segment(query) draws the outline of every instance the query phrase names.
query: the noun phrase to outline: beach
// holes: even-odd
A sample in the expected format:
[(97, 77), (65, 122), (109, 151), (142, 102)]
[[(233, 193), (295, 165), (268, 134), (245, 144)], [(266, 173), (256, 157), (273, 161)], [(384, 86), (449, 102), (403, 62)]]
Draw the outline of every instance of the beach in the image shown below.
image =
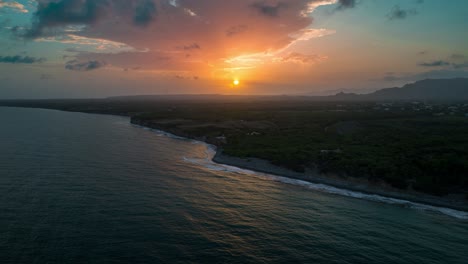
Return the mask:
[[(365, 197), (375, 201), (389, 202), (403, 205), (411, 203), (439, 208), (428, 208), (437, 211), (444, 211), (449, 210), (449, 214), (458, 216), (468, 219), (468, 204), (465, 200), (457, 198), (439, 197), (412, 191), (397, 189), (383, 183), (378, 184), (350, 177), (346, 178), (331, 174), (327, 175), (322, 174), (314, 169), (309, 169), (302, 173), (294, 171), (274, 165), (269, 161), (256, 158), (240, 158), (231, 156), (224, 154), (222, 147), (215, 145), (219, 142), (211, 140), (207, 137), (194, 137), (177, 129), (162, 129), (154, 123), (150, 122), (146, 122), (131, 118), (132, 124), (152, 129), (180, 138), (190, 139), (202, 142), (209, 145), (214, 149), (215, 153), (212, 158), (212, 161), (219, 164), (227, 165), (260, 173), (272, 175), (317, 184), (321, 184), (336, 188), (341, 189), (346, 193), (346, 190), (361, 193), (357, 195), (349, 195), (359, 198)], [(391, 200), (376, 198), (371, 196), (381, 196), (381, 198), (388, 198)], [(344, 192), (334, 192), (337, 194)]]

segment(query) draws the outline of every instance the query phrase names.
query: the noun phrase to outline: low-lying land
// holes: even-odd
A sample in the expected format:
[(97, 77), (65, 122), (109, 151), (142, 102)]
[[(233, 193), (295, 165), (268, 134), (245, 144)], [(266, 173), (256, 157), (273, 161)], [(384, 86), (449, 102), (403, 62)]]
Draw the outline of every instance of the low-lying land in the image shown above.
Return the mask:
[[(265, 160), (275, 166), (286, 169), (293, 175), (309, 175), (312, 171), (336, 182), (350, 181), (357, 185), (362, 183), (386, 190), (400, 190), (410, 194), (421, 193), (442, 197), (456, 208), (467, 208), (468, 198), (468, 104), (459, 103), (389, 102), (319, 102), (300, 97), (232, 97), (213, 96), (209, 97), (167, 98), (156, 98), (85, 100), (1, 101), (0, 105), (49, 108), (70, 111), (124, 115), (130, 116), (133, 123), (167, 131), (177, 135), (201, 140), (217, 145), (224, 156), (241, 158), (245, 160), (255, 158)], [(225, 158), (219, 160), (230, 162)], [(232, 165), (243, 165), (238, 162)], [(249, 167), (247, 162), (243, 167)]]

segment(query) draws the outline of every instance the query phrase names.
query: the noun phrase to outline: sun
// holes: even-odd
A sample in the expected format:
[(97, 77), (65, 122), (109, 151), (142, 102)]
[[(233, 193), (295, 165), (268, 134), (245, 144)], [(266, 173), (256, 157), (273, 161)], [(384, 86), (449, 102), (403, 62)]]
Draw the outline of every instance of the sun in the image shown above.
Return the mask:
[(240, 81), (238, 79), (234, 79), (236, 80), (233, 80), (233, 85), (236, 86), (240, 85)]

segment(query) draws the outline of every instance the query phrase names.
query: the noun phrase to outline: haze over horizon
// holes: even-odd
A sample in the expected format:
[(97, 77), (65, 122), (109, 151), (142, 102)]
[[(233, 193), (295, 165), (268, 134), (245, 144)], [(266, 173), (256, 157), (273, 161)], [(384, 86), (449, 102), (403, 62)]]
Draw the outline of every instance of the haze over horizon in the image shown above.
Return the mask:
[(0, 0), (0, 149), (0, 264), (35, 263), (63, 264), (100, 263), (334, 263), (339, 264), (360, 263), (389, 264), (399, 263), (468, 264), (468, 0)]
[(149, 94), (323, 94), (345, 89), (354, 92), (365, 92), (374, 89), (399, 86), (422, 79), (468, 77), (468, 40), (466, 16), (468, 2), (461, 0), (446, 1), (438, 0), (395, 0), (385, 1), (363, 0), (240, 0), (234, 1), (190, 0), (0, 0), (0, 99), (29, 98), (70, 98)]

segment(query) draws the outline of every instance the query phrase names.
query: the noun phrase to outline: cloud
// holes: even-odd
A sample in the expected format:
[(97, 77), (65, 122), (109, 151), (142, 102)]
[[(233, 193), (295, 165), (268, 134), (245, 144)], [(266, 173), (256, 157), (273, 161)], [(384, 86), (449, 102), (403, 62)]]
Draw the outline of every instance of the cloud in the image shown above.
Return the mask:
[(28, 11), (23, 4), (17, 3), (19, 2), (13, 1), (7, 2), (3, 0), (0, 0), (0, 11), (2, 11), (2, 9), (12, 10), (18, 12), (24, 13), (28, 13)]
[[(70, 44), (90, 47), (95, 49), (97, 51), (104, 53), (115, 53), (128, 51), (141, 52), (123, 43), (120, 43), (107, 40), (106, 39), (92, 38), (85, 37), (73, 34), (65, 34), (63, 35), (54, 36), (48, 37), (42, 37), (35, 40), (37, 42), (56, 42), (64, 44)], [(75, 47), (66, 49), (66, 51), (71, 52), (79, 52), (80, 50)]]
[(16, 55), (14, 56), (0, 56), (0, 63), (22, 64), (28, 64), (41, 63), (45, 61), (45, 59), (43, 58), (39, 58), (27, 56)]
[(199, 77), (197, 76), (191, 76), (179, 75), (175, 75), (174, 78), (181, 80), (191, 80), (198, 81), (199, 79)]
[(453, 63), (452, 66), (456, 69), (461, 69), (468, 68), (468, 61), (466, 61), (462, 63)]
[(106, 65), (105, 63), (95, 60), (81, 62), (77, 60), (71, 60), (66, 63), (65, 67), (67, 70), (80, 71), (90, 71), (98, 69)]
[(42, 35), (45, 28), (67, 25), (72, 25), (91, 24), (95, 23), (105, 15), (109, 6), (109, 1), (103, 0), (61, 0), (57, 1), (37, 0), (38, 3), (37, 10), (34, 15), (35, 17), (35, 22), (27, 34), (30, 37), (36, 37)]
[(278, 2), (274, 4), (268, 3), (265, 1), (261, 2), (257, 2), (252, 4), (251, 6), (255, 9), (261, 14), (270, 17), (277, 17), (279, 13), (280, 9), (288, 8), (287, 7), (288, 5), (284, 2)]
[(295, 52), (292, 52), (281, 58), (280, 62), (290, 62), (300, 64), (314, 64), (322, 61), (328, 58), (323, 56), (312, 54), (314, 55), (307, 55)]
[(406, 10), (397, 5), (396, 4), (387, 16), (389, 20), (405, 19), (409, 16), (417, 15), (418, 13), (416, 9), (410, 9)]
[(381, 79), (376, 80), (378, 81), (395, 82), (401, 82), (416, 81), (424, 79), (439, 79), (462, 78), (468, 78), (468, 71), (464, 70), (443, 69), (445, 70), (436, 70), (417, 73), (387, 74)]
[(449, 66), (450, 64), (450, 62), (442, 60), (438, 60), (436, 61), (420, 63), (419, 65), (425, 67), (434, 67)]
[(462, 54), (452, 54), (449, 58), (451, 59), (449, 60), (437, 60), (429, 62), (420, 63), (419, 66), (428, 67), (443, 67), (457, 69), (461, 69), (468, 68), (468, 61), (464, 61), (465, 56)]
[(313, 39), (335, 34), (337, 32), (334, 30), (325, 29), (321, 28), (323, 29), (306, 29), (302, 30), (296, 34), (291, 36), (297, 40), (295, 41), (307, 41)]
[(249, 27), (246, 25), (236, 25), (231, 27), (226, 30), (226, 36), (231, 37), (235, 35), (240, 34), (248, 30)]
[(192, 43), (194, 44), (186, 45), (178, 47), (178, 49), (186, 51), (199, 50), (201, 49), (200, 45), (196, 44), (198, 43)]
[(356, 0), (339, 0), (338, 3), (338, 7), (336, 8), (341, 9), (354, 8), (356, 5)]
[(139, 1), (138, 1), (136, 6), (134, 18), (134, 23), (137, 25), (142, 26), (146, 26), (153, 20), (157, 13), (157, 11), (155, 3), (151, 0), (141, 0)]
[[(290, 47), (297, 41), (305, 41), (335, 33), (328, 29), (312, 29), (313, 19), (310, 14), (318, 7), (324, 5), (337, 5), (341, 8), (350, 8), (355, 6), (355, 1), (319, 0), (245, 0), (228, 1), (208, 0), (179, 0), (175, 1), (161, 0), (37, 0), (38, 5), (31, 24), (25, 36), (36, 41), (57, 41), (71, 44), (90, 43), (94, 47), (106, 47), (101, 50), (96, 49), (92, 52), (77, 52), (79, 61), (103, 61), (125, 68), (144, 66), (145, 70), (166, 67), (183, 70), (209, 71), (214, 68), (222, 68), (227, 60), (236, 57), (262, 53), (273, 54)], [(196, 51), (188, 56), (186, 51)], [(160, 60), (161, 56), (171, 60)], [(109, 49), (116, 53), (109, 55)], [(99, 42), (107, 44), (99, 46)]]

